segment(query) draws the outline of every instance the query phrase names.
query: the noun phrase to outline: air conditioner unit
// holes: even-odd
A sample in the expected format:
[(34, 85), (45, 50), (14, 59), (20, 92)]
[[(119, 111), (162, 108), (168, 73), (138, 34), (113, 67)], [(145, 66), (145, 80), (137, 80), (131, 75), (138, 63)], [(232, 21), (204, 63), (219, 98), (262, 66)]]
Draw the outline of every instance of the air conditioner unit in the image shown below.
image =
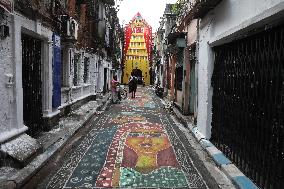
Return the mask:
[(76, 39), (77, 39), (78, 33), (78, 24), (76, 20), (71, 17), (70, 17), (69, 21), (67, 23), (67, 28), (68, 28), (67, 32), (67, 36), (74, 37)]
[(67, 36), (68, 37), (74, 37), (72, 38), (77, 39), (78, 33), (78, 25), (77, 21), (73, 18), (68, 16), (69, 15), (62, 15), (60, 16), (61, 24), (61, 28), (63, 35)]

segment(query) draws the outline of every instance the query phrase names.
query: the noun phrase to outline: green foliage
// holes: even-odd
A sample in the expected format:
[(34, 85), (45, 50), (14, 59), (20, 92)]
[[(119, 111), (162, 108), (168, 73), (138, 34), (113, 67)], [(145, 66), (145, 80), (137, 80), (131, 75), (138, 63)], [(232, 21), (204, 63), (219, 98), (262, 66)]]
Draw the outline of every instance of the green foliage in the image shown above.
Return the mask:
[(174, 5), (173, 3), (172, 10), (171, 11), (175, 14), (179, 15), (180, 14), (182, 9), (186, 2), (185, 0), (178, 0)]

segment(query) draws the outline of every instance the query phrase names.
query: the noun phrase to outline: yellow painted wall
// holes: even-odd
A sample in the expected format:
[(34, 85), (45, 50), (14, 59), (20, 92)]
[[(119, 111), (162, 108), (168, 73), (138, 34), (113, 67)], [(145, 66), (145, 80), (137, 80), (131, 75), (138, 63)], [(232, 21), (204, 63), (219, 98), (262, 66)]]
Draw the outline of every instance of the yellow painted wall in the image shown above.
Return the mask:
[[(142, 75), (144, 79), (146, 85), (150, 85), (150, 81), (149, 64), (148, 56), (147, 52), (146, 45), (143, 33), (133, 33), (130, 42), (128, 50), (126, 54), (126, 61), (124, 65), (125, 66), (124, 68), (123, 83), (127, 84), (130, 76), (133, 69), (139, 69), (142, 71)], [(132, 56), (132, 59), (129, 59), (130, 56)], [(146, 61), (145, 59), (144, 57), (146, 57)], [(138, 52), (135, 51), (138, 50)], [(140, 47), (139, 45), (140, 42)], [(140, 61), (139, 59), (140, 56)]]

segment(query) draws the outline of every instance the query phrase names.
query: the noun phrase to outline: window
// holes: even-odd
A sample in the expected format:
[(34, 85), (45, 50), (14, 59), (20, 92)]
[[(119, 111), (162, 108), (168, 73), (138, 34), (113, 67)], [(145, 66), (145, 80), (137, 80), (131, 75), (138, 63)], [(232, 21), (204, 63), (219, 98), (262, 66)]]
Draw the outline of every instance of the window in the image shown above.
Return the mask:
[(63, 64), (63, 59), (64, 61), (63, 56), (63, 52), (64, 54), (63, 49), (61, 49), (61, 87), (63, 87), (65, 83), (64, 80), (65, 80), (64, 75), (65, 71), (64, 67), (65, 68)]
[(79, 68), (80, 54), (75, 54), (74, 57), (74, 71), (73, 82), (74, 86), (76, 86), (80, 83), (78, 81), (79, 75)]
[(87, 83), (89, 80), (89, 67), (90, 61), (88, 57), (85, 57), (84, 60), (84, 76), (83, 74), (84, 83)]

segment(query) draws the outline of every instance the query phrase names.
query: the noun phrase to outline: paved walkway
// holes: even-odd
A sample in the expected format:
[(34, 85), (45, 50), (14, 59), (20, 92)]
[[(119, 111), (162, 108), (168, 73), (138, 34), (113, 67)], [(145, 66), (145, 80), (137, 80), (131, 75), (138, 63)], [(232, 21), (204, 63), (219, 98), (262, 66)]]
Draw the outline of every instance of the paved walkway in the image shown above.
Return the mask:
[(64, 162), (61, 167), (40, 184), (38, 188), (52, 188), (56, 189), (61, 188), (199, 188), (218, 188), (217, 184), (210, 178), (209, 174), (205, 172), (200, 162), (195, 161), (196, 158), (186, 142), (186, 138), (176, 125), (169, 115), (163, 109), (159, 99), (147, 88), (139, 88), (135, 99), (128, 98), (120, 104), (112, 105), (106, 113), (102, 114), (100, 118), (93, 121), (91, 129), (75, 149), (64, 157)]

